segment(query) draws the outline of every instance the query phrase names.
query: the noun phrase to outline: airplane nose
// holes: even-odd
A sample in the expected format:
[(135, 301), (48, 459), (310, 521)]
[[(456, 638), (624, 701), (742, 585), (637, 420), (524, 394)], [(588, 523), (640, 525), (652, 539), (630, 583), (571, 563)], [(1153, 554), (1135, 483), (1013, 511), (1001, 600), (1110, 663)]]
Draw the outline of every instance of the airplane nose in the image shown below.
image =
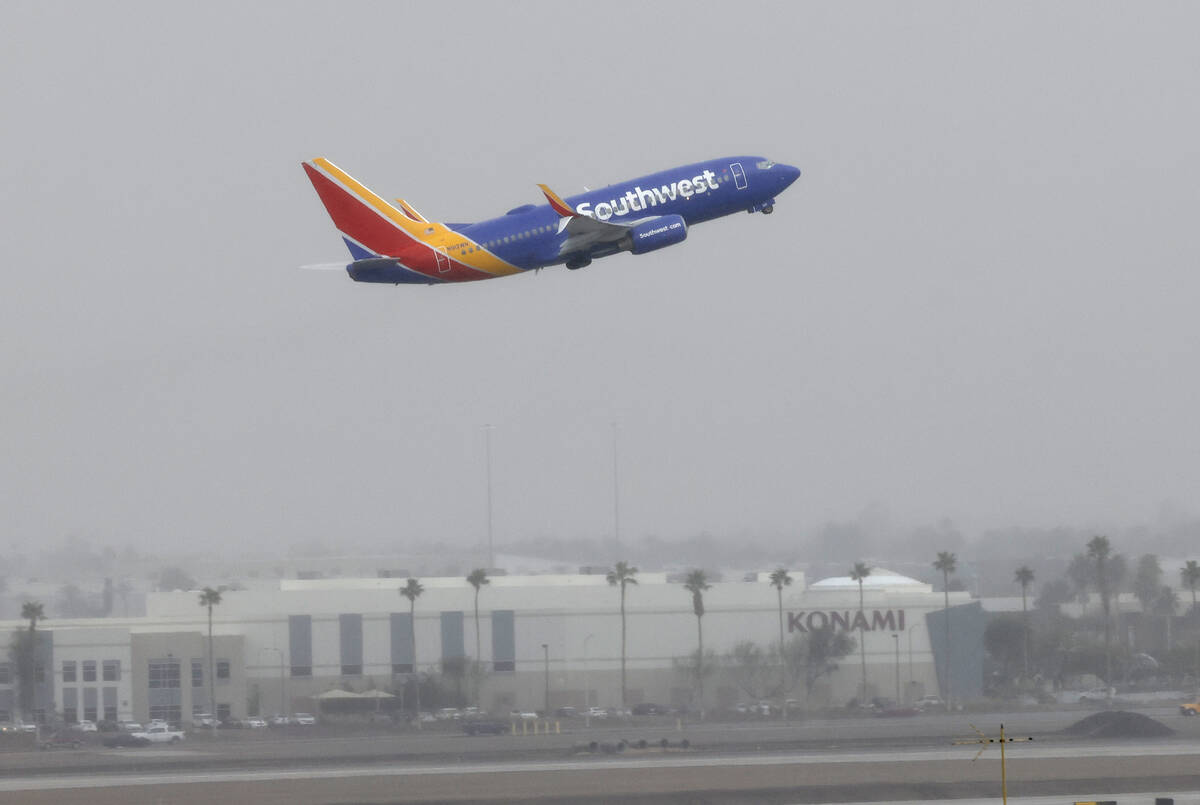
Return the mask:
[(782, 164), (777, 166), (780, 172), (781, 178), (781, 185), (780, 190), (787, 188), (798, 179), (801, 174), (800, 169), (789, 165)]

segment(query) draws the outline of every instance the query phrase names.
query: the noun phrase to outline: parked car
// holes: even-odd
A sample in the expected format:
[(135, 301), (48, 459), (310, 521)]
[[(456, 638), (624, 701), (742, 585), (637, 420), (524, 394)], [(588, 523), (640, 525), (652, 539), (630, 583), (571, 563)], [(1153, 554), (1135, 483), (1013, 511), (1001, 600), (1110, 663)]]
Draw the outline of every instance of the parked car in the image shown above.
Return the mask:
[(133, 732), (118, 732), (108, 736), (103, 739), (103, 746), (113, 748), (122, 748), (147, 746), (151, 744), (151, 740), (139, 733)]
[(193, 716), (192, 725), (196, 728), (212, 728), (217, 726), (218, 722), (214, 715), (207, 713), (201, 713)]
[(461, 713), (457, 708), (451, 707), (444, 707), (435, 712), (435, 718), (438, 720), (456, 720), (461, 718)]
[(634, 705), (631, 711), (633, 715), (639, 716), (656, 715), (666, 715), (670, 711), (667, 707), (653, 703), (643, 702)]
[(267, 723), (264, 719), (256, 717), (250, 717), (243, 720), (244, 727), (250, 729), (262, 729), (268, 727)]
[(316, 719), (312, 714), (306, 713), (295, 713), (291, 719), (292, 723), (302, 726), (314, 726), (316, 723)]
[(510, 712), (510, 718), (525, 720), (536, 720), (538, 717), (537, 713), (533, 711), (515, 709)]
[(606, 709), (596, 706), (588, 708), (587, 716), (591, 718), (602, 719), (608, 719), (608, 712)]
[(273, 728), (289, 726), (292, 722), (290, 718), (286, 715), (276, 714), (271, 717), (268, 721), (268, 726)]
[(470, 719), (463, 722), (463, 729), (466, 734), (472, 736), (484, 734), (489, 734), (496, 735), (505, 734), (511, 731), (511, 723), (497, 719)]
[(39, 747), (43, 750), (49, 750), (63, 748), (78, 749), (82, 744), (83, 734), (76, 729), (64, 729), (54, 733), (48, 738), (39, 743)]
[(914, 706), (908, 706), (898, 703), (893, 700), (884, 698), (876, 698), (872, 704), (872, 711), (874, 716), (881, 717), (900, 717), (915, 716), (920, 714), (921, 710)]
[(119, 731), (129, 733), (142, 731), (144, 726), (140, 723), (135, 721), (120, 721), (117, 726)]
[(131, 735), (144, 738), (153, 743), (165, 743), (174, 744), (178, 743), (184, 739), (184, 733), (178, 730), (174, 730), (168, 725), (164, 723), (159, 723), (148, 726), (145, 730), (138, 732), (130, 733)]
[(578, 710), (572, 706), (565, 706), (555, 709), (555, 716), (559, 718), (577, 718), (579, 715)]
[(919, 710), (934, 709), (945, 709), (945, 702), (938, 695), (925, 695), (918, 700), (915, 705)]
[(1200, 700), (1193, 702), (1185, 703), (1180, 706), (1180, 714), (1186, 716), (1195, 716), (1200, 715)]
[(74, 727), (81, 732), (98, 732), (98, 727), (96, 723), (90, 720), (85, 719), (78, 722)]
[(1106, 703), (1114, 697), (1115, 693), (1115, 689), (1110, 687), (1097, 687), (1080, 694), (1079, 702), (1085, 704), (1093, 704)]

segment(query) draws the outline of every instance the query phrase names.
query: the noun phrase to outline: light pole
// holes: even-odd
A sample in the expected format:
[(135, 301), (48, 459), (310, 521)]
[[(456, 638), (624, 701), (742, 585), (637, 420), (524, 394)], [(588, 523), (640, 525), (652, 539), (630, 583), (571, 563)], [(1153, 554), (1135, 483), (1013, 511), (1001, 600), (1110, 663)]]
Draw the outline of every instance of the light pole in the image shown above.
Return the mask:
[(486, 449), (487, 508), (488, 571), (495, 568), (493, 533), (493, 505), (491, 433), (493, 428), (491, 424), (484, 425)]
[(895, 700), (898, 706), (901, 702), (900, 691), (900, 660), (899, 637), (898, 632), (891, 635), (893, 637), (895, 650)]
[(590, 633), (584, 637), (583, 643), (584, 675), (585, 693), (585, 726), (590, 728), (590, 671), (588, 653), (588, 643), (595, 635)]
[(544, 643), (540, 645), (542, 646), (544, 653), (544, 672), (545, 686), (544, 709), (545, 716), (548, 718), (550, 714), (549, 706), (550, 700), (550, 678), (548, 654), (548, 644)]
[(915, 623), (908, 628), (908, 643), (909, 677), (908, 681), (910, 689), (914, 681), (913, 659), (912, 638), (912, 632), (919, 624)]
[(612, 453), (613, 461), (613, 506), (615, 551), (619, 559), (620, 551), (619, 488), (618, 440), (619, 434), (619, 423), (615, 421), (612, 423), (613, 433)]

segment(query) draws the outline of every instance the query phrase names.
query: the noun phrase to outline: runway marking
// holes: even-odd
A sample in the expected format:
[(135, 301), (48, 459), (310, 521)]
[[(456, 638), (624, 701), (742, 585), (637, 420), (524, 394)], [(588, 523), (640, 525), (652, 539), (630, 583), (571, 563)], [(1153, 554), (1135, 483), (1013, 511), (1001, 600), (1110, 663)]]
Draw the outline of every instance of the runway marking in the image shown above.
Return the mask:
[[(1008, 797), (1008, 802), (1014, 805), (1062, 805), (1073, 801), (1116, 800), (1122, 805), (1154, 805), (1156, 798), (1163, 797), (1174, 799), (1175, 805), (1200, 805), (1200, 791), (1187, 791), (1185, 792), (1158, 792), (1154, 794), (1124, 794), (1114, 795), (1110, 793), (1098, 794), (1094, 792), (1067, 796), (1063, 795), (1032, 797)], [(928, 800), (894, 801), (824, 803), (820, 805), (928, 805)], [(995, 805), (998, 797), (970, 798), (952, 800), (953, 805)]]
[[(535, 761), (455, 764), (423, 766), (356, 766), (307, 769), (217, 770), (206, 772), (168, 772), (137, 774), (118, 773), (78, 775), (50, 778), (43, 776), (0, 779), (0, 792), (131, 786), (174, 785), (219, 782), (253, 782), (339, 778), (531, 773), (601, 769), (605, 770), (726, 766), (739, 767), (815, 764), (950, 761), (966, 761), (960, 749), (920, 749), (896, 753), (865, 752), (746, 755), (666, 755), (655, 757), (631, 758), (609, 756), (561, 761)], [(1200, 748), (1193, 743), (1121, 745), (1075, 744), (1068, 746), (1037, 744), (1015, 745), (1009, 754), (1038, 759), (1200, 755)], [(999, 763), (999, 758), (978, 761)]]

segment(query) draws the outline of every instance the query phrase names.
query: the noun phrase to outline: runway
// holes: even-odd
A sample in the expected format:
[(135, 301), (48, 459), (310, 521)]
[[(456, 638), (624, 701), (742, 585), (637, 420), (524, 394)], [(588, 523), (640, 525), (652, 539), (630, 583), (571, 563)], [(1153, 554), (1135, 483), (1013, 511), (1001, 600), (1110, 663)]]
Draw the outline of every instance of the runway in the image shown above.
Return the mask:
[[(747, 754), (647, 754), (640, 756), (593, 756), (558, 760), (313, 766), (309, 768), (227, 769), (19, 776), (0, 779), (0, 796), (5, 801), (28, 803), (127, 803), (131, 801), (210, 805), (214, 801), (288, 804), (517, 801), (736, 802), (921, 801), (949, 797), (994, 797), (999, 794), (999, 752), (972, 762), (973, 746), (892, 752), (871, 751)], [(1061, 794), (1046, 800), (1062, 803), (1065, 796), (1085, 800), (1087, 792), (1141, 791), (1153, 794), (1155, 788), (1200, 789), (1200, 747), (1191, 741), (1135, 744), (1011, 745), (1009, 753), (1009, 789), (1016, 796)]]

